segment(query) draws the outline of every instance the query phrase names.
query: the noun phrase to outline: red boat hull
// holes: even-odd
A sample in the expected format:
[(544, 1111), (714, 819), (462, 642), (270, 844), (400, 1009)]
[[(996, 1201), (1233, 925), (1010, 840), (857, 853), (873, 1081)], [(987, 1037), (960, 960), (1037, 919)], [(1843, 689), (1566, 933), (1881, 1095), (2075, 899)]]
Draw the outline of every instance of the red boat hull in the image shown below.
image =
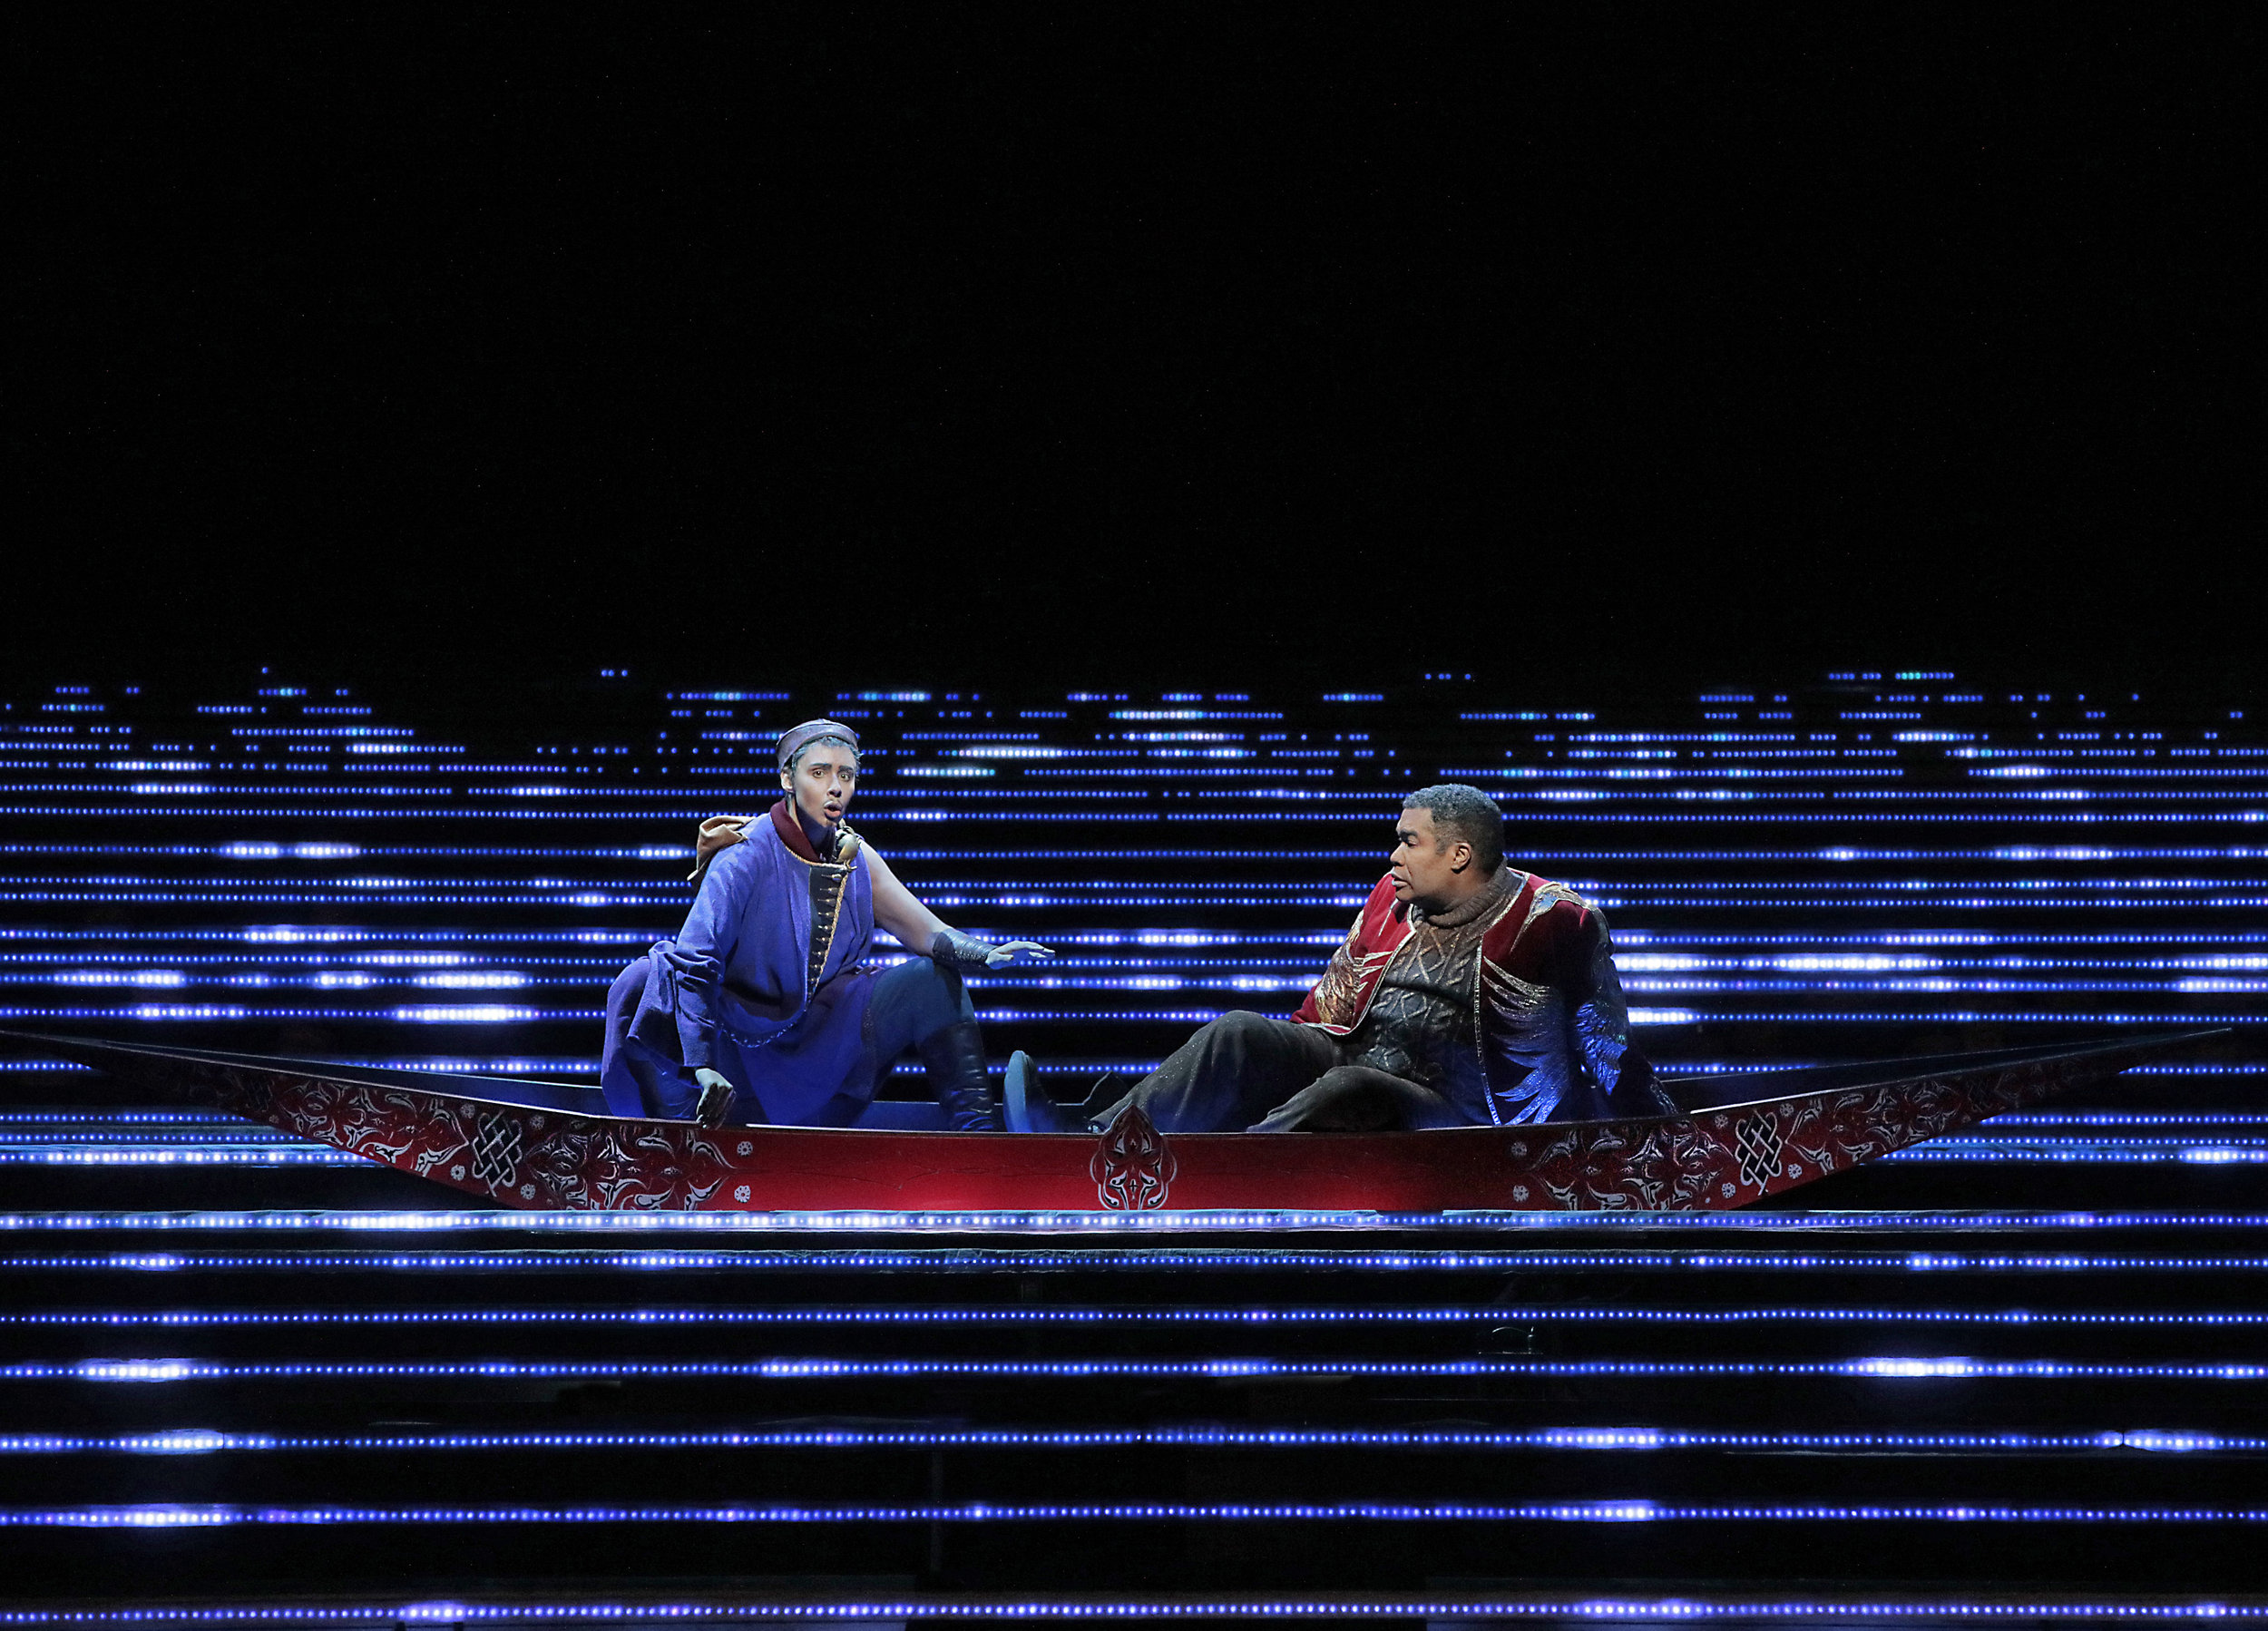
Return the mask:
[[(327, 1075), (318, 1064), (50, 1038), (22, 1038), (42, 1049), (509, 1206), (542, 1209), (795, 1212), (1589, 1211), (1732, 1209), (2113, 1074), (2188, 1037), (2008, 1057), (1964, 1056), (1883, 1066), (1882, 1079), (1656, 1118), (1368, 1135), (1159, 1135), (1135, 1111), (1101, 1137), (691, 1126), (590, 1115), (452, 1091), (446, 1081), (366, 1080), (371, 1071)], [(513, 1085), (477, 1079), (487, 1093)]]

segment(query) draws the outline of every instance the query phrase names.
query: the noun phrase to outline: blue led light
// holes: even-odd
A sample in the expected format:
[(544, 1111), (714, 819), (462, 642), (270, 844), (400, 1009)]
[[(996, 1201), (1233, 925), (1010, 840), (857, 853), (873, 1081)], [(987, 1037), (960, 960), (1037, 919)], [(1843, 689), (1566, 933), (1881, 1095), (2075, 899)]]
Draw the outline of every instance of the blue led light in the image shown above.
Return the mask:
[(1415, 1232), (1628, 1234), (1820, 1232), (2052, 1233), (2109, 1230), (2254, 1230), (2268, 1227), (2268, 1215), (2240, 1212), (2113, 1211), (2019, 1212), (1859, 1210), (1823, 1212), (1478, 1212), (1397, 1214), (1358, 1211), (1191, 1211), (1143, 1213), (999, 1211), (742, 1212), (293, 1210), (0, 1213), (0, 1233), (95, 1232), (403, 1233), (732, 1234), (1041, 1233), (1068, 1235), (1262, 1233), (1325, 1229)]
[(2268, 1382), (2268, 1364), (2231, 1362), (2124, 1362), (1892, 1355), (1817, 1361), (1473, 1358), (1449, 1360), (1305, 1360), (1255, 1357), (1023, 1359), (773, 1357), (742, 1361), (355, 1360), (239, 1361), (180, 1358), (94, 1358), (74, 1361), (19, 1361), (0, 1364), (0, 1382), (129, 1383), (269, 1381), (484, 1380), (501, 1381), (730, 1380), (798, 1381), (937, 1379), (1066, 1381), (1135, 1378), (1165, 1381), (1491, 1378), (1677, 1379), (2110, 1381)]
[(2019, 1431), (1784, 1432), (1602, 1426), (1520, 1430), (1236, 1428), (1206, 1425), (1125, 1428), (798, 1428), (754, 1431), (391, 1432), (335, 1435), (227, 1433), (200, 1428), (106, 1435), (43, 1434), (0, 1435), (0, 1455), (283, 1453), (382, 1453), (572, 1450), (846, 1450), (1176, 1449), (1247, 1450), (1368, 1450), (1431, 1452), (1547, 1451), (1582, 1452), (1716, 1451), (1861, 1455), (1929, 1453), (2031, 1455), (2092, 1454), (2125, 1450), (2154, 1455), (2249, 1455), (2268, 1452), (2268, 1438), (2139, 1430), (2053, 1433)]
[(1989, 1503), (1771, 1504), (1669, 1504), (1642, 1499), (1552, 1502), (1206, 1502), (957, 1503), (824, 1507), (787, 1505), (540, 1507), (415, 1507), (161, 1505), (0, 1509), (0, 1528), (167, 1529), (353, 1524), (419, 1526), (746, 1523), (792, 1525), (1070, 1522), (1385, 1523), (1955, 1523), (2135, 1525), (2253, 1524), (2268, 1522), (2268, 1509), (2217, 1507), (2021, 1506)]
[(250, 1132), (260, 1130), (216, 1110), (87, 1108), (64, 1110), (0, 1110), (0, 1128), (64, 1124), (92, 1126), (222, 1127)]
[(1243, 1619), (1371, 1621), (1384, 1617), (1447, 1621), (1531, 1620), (1581, 1623), (2000, 1624), (2033, 1620), (2076, 1624), (2185, 1623), (2204, 1619), (2252, 1622), (2268, 1618), (2268, 1605), (2185, 1597), (1927, 1596), (1918, 1593), (1836, 1597), (1688, 1593), (1673, 1597), (1602, 1597), (1579, 1591), (1507, 1593), (1191, 1593), (1083, 1594), (1055, 1597), (1029, 1593), (825, 1597), (747, 1594), (718, 1598), (514, 1597), (505, 1601), (259, 1604), (0, 1610), (0, 1626), (217, 1626), (234, 1625), (386, 1627), (407, 1625), (612, 1624), (738, 1622), (817, 1624), (1021, 1620), (1041, 1622)]
[(1834, 1308), (1811, 1305), (1689, 1309), (1531, 1305), (1507, 1303), (1470, 1308), (1377, 1307), (1329, 1308), (1172, 1306), (1120, 1308), (1063, 1306), (955, 1307), (895, 1306), (751, 1308), (445, 1308), (362, 1310), (77, 1310), (0, 1314), (0, 1327), (73, 1329), (367, 1328), (472, 1326), (542, 1327), (1051, 1326), (1101, 1328), (1151, 1325), (1245, 1326), (1525, 1324), (1740, 1326), (1767, 1323), (2200, 1330), (2268, 1327), (2268, 1311), (2191, 1312)]
[(692, 1251), (663, 1248), (450, 1251), (239, 1253), (137, 1252), (0, 1257), (0, 1272), (419, 1272), (497, 1274), (738, 1272), (876, 1273), (972, 1275), (1037, 1271), (1190, 1275), (1228, 1274), (1474, 1274), (1637, 1271), (1648, 1274), (1853, 1274), (1892, 1272), (1936, 1275), (2214, 1274), (2268, 1272), (2268, 1255), (2108, 1256), (2068, 1253), (1857, 1252), (1549, 1251), (1174, 1248), (1084, 1246), (1070, 1250), (955, 1247)]
[(0, 1167), (19, 1166), (100, 1167), (368, 1167), (369, 1159), (343, 1150), (317, 1148), (207, 1148), (166, 1149), (93, 1148), (61, 1146), (32, 1149), (0, 1148)]

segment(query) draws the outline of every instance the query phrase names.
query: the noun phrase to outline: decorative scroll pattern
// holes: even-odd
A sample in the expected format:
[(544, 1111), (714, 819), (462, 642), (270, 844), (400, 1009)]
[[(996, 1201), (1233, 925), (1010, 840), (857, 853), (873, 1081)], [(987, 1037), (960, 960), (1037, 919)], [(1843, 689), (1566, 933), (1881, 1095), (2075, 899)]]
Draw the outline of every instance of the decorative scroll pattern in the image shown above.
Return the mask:
[(1670, 1118), (1573, 1125), (1514, 1140), (1509, 1148), (1515, 1180), (1512, 1202), (1559, 1209), (1720, 1209), (1735, 1207), (2041, 1099), (2050, 1093), (2113, 1073), (2131, 1060), (2107, 1058), (2097, 1060), (2052, 1060), (1813, 1094)]
[(1176, 1160), (1166, 1141), (1139, 1106), (1129, 1104), (1100, 1139), (1089, 1167), (1100, 1206), (1110, 1211), (1157, 1210), (1165, 1205), (1177, 1171)]
[(287, 1132), (512, 1206), (549, 1209), (694, 1210), (734, 1176), (711, 1130), (689, 1124), (601, 1120), (533, 1108), (479, 1102), (417, 1090), (210, 1065), (199, 1069), (210, 1097), (223, 1109), (277, 1126)]

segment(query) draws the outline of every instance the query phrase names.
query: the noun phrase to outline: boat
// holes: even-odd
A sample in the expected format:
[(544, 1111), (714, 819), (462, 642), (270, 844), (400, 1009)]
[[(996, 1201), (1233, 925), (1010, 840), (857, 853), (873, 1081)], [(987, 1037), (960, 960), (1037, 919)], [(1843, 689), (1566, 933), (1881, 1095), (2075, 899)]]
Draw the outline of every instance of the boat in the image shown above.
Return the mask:
[(1651, 1118), (1365, 1134), (1162, 1134), (1132, 1107), (1104, 1131), (1044, 1135), (944, 1132), (932, 1105), (878, 1100), (855, 1128), (743, 1127), (623, 1118), (609, 1113), (599, 1089), (570, 1083), (370, 1067), (194, 1049), (0, 1030), (20, 1049), (86, 1065), (138, 1088), (205, 1105), (509, 1207), (545, 1210), (804, 1213), (986, 1213), (1363, 1212), (1393, 1214), (1735, 1209), (2113, 1075), (2217, 1033), (2205, 1031), (1664, 1081), (1681, 1113)]

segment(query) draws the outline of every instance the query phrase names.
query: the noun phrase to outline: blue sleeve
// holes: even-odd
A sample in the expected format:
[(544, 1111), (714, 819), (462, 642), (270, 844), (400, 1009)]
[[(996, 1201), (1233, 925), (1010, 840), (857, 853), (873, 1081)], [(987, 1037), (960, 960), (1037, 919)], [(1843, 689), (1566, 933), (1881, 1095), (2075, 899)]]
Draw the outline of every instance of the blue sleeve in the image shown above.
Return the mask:
[(737, 950), (742, 923), (754, 884), (754, 870), (742, 853), (746, 845), (736, 845), (723, 852), (706, 870), (693, 904), (672, 947), (660, 953), (672, 980), (675, 1012), (683, 1063), (689, 1070), (711, 1065), (715, 1026), (714, 999), (719, 978)]
[(1576, 1046), (1583, 1064), (1618, 1117), (1647, 1117), (1677, 1114), (1677, 1105), (1657, 1087), (1650, 1063), (1629, 1041), (1627, 1007), (1612, 958), (1611, 943), (1603, 914), (1592, 910), (1570, 949), (1564, 978)]

